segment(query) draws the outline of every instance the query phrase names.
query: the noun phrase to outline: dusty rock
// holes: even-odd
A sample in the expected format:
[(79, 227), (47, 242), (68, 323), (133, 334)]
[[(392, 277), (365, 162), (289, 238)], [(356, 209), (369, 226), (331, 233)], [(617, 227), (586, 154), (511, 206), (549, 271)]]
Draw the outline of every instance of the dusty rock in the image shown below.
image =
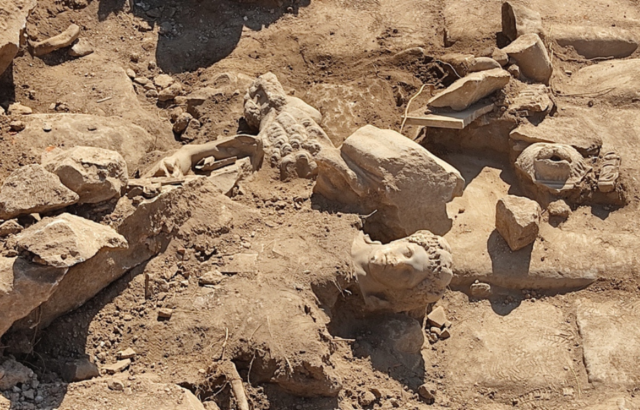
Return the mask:
[(114, 198), (119, 198), (128, 181), (128, 172), (127, 165), (122, 155), (115, 151), (92, 147), (77, 147), (67, 150), (56, 150), (44, 156), (42, 163), (45, 169), (57, 175), (65, 186), (79, 195), (78, 203), (98, 203)]
[(181, 94), (182, 90), (182, 85), (179, 83), (174, 83), (170, 86), (160, 91), (158, 95), (158, 100), (161, 101), (168, 101), (173, 99)]
[(156, 86), (162, 89), (168, 88), (170, 86), (175, 82), (174, 79), (170, 76), (166, 74), (159, 74), (161, 75), (156, 76), (153, 81)]
[(510, 112), (521, 112), (525, 111), (529, 114), (547, 112), (553, 108), (554, 104), (550, 97), (546, 86), (539, 84), (535, 84), (533, 85), (529, 85), (518, 94), (513, 100), (509, 107)]
[(426, 400), (431, 401), (435, 400), (436, 395), (437, 391), (437, 386), (433, 383), (426, 383), (419, 386), (418, 391), (419, 395)]
[(26, 126), (24, 122), (20, 121), (13, 121), (10, 123), (10, 127), (12, 131), (19, 132), (25, 129)]
[(509, 56), (502, 49), (496, 48), (495, 48), (493, 52), (491, 57), (496, 61), (503, 67), (504, 67), (508, 64), (509, 60)]
[[(80, 146), (101, 148), (119, 152), (127, 162), (128, 169), (136, 169), (139, 161), (146, 153), (154, 149), (167, 150), (173, 147), (161, 138), (156, 138), (140, 127), (132, 124), (129, 120), (116, 117), (105, 117), (81, 114), (44, 114), (25, 117), (26, 128), (21, 134), (18, 143), (24, 149), (39, 157), (47, 147), (52, 147), (70, 148)], [(42, 127), (46, 124), (50, 127), (51, 132), (44, 132)]]
[(120, 360), (115, 363), (103, 366), (102, 368), (107, 374), (111, 374), (120, 373), (127, 369), (130, 365), (132, 360), (128, 359), (124, 359), (126, 360)]
[(174, 132), (179, 134), (185, 131), (187, 128), (190, 122), (193, 118), (191, 114), (187, 113), (181, 113), (181, 114), (177, 116), (173, 125), (173, 130)]
[(429, 313), (427, 317), (427, 320), (429, 324), (436, 327), (441, 328), (447, 323), (447, 318), (446, 313), (443, 307), (438, 306)]
[(48, 172), (41, 165), (29, 165), (14, 171), (5, 181), (0, 191), (0, 219), (10, 219), (16, 216), (33, 213), (41, 213), (63, 208), (77, 202), (79, 196), (64, 186), (56, 175)]
[(428, 105), (434, 107), (450, 107), (458, 111), (463, 110), (479, 100), (506, 86), (510, 79), (509, 73), (501, 69), (498, 68), (470, 74), (458, 80), (446, 89), (430, 99)]
[(123, 359), (131, 359), (135, 357), (137, 353), (136, 352), (136, 351), (131, 348), (128, 348), (123, 351), (119, 351), (117, 354), (118, 359), (122, 360)]
[(571, 213), (571, 209), (567, 203), (563, 200), (557, 200), (552, 202), (548, 205), (547, 210), (550, 216), (558, 217), (565, 219), (569, 217)]
[(0, 14), (0, 75), (9, 67), (19, 50), (23, 33), (25, 28), (27, 17), (37, 4), (36, 0), (2, 0), (0, 3), (0, 10), (3, 10)]
[(584, 156), (597, 156), (602, 146), (603, 142), (601, 135), (597, 131), (597, 125), (589, 118), (582, 115), (582, 112), (578, 111), (574, 114), (572, 111), (570, 116), (556, 116), (547, 118), (536, 126), (529, 123), (521, 125), (515, 129), (510, 134), (510, 139), (528, 144), (539, 143), (539, 142), (548, 143), (566, 144), (574, 148)]
[[(417, 230), (429, 230), (436, 234), (445, 233), (450, 224), (446, 211), (446, 203), (462, 193), (464, 181), (459, 172), (451, 166), (411, 140), (391, 130), (382, 130), (369, 125), (359, 129), (345, 141), (339, 150), (322, 149), (317, 158), (319, 170), (314, 191), (331, 200), (362, 207), (361, 212), (366, 215), (378, 210), (368, 221), (368, 230), (386, 239), (392, 240), (405, 237)], [(492, 71), (477, 73), (483, 75)]]
[(81, 38), (70, 48), (68, 54), (73, 57), (83, 57), (93, 53), (94, 49), (87, 39)]
[(6, 358), (0, 365), (0, 374), (4, 375), (0, 379), (0, 391), (8, 390), (20, 383), (27, 383), (34, 375), (33, 371), (11, 358)]
[(100, 376), (98, 367), (87, 358), (86, 357), (66, 362), (60, 365), (60, 373), (63, 379), (64, 380), (69, 383), (73, 382), (77, 382), (94, 378)]
[(545, 37), (540, 13), (521, 5), (506, 0), (502, 5), (502, 32), (510, 41), (514, 41), (521, 36), (529, 34), (535, 34), (543, 38)]
[(37, 43), (31, 43), (31, 46), (35, 55), (40, 56), (48, 54), (58, 49), (70, 46), (73, 42), (77, 40), (80, 34), (80, 28), (78, 25), (72, 24), (64, 31), (58, 35)]
[(359, 403), (363, 406), (369, 406), (376, 402), (377, 398), (371, 391), (367, 390), (359, 397)]
[(509, 56), (515, 60), (520, 68), (523, 75), (533, 81), (542, 83), (548, 85), (553, 69), (549, 55), (545, 46), (540, 37), (536, 34), (526, 34), (519, 37), (508, 46), (503, 49)]
[(7, 111), (7, 114), (12, 115), (28, 115), (33, 113), (33, 110), (29, 107), (25, 106), (20, 103), (17, 102), (10, 105)]
[(60, 403), (56, 405), (60, 409), (83, 408), (90, 408), (94, 410), (135, 409), (187, 410), (205, 410), (203, 404), (189, 391), (174, 384), (167, 384), (152, 382), (153, 378), (142, 375), (136, 375), (136, 380), (130, 382), (135, 394), (128, 394), (120, 390), (110, 388), (110, 385), (115, 387), (114, 378), (106, 381), (101, 380), (90, 380), (74, 384), (74, 388), (67, 391)]
[(111, 228), (80, 217), (65, 213), (54, 218), (46, 218), (26, 229), (16, 237), (18, 248), (29, 252), (35, 255), (34, 261), (41, 264), (61, 268), (67, 268), (83, 262), (91, 258), (103, 248), (126, 249), (128, 245), (125, 239)]
[(22, 319), (38, 306), (49, 298), (55, 289), (58, 283), (68, 270), (48, 267), (29, 262), (24, 259), (12, 257), (8, 258), (1, 257), (0, 262), (0, 309), (3, 313), (0, 317), (0, 335), (4, 334), (16, 320)]
[(445, 340), (451, 337), (451, 331), (447, 328), (445, 328), (445, 329), (441, 331), (440, 336), (439, 336), (441, 340)]
[(113, 380), (109, 380), (107, 383), (109, 389), (115, 391), (123, 391), (124, 389), (124, 385), (121, 380), (113, 379)]
[(608, 57), (619, 58), (627, 57), (636, 51), (639, 45), (631, 32), (615, 27), (594, 27), (567, 25), (563, 25), (553, 29), (552, 37), (560, 45), (573, 47), (577, 53), (586, 58), (604, 58)]
[(220, 283), (224, 278), (225, 276), (217, 270), (213, 270), (207, 272), (201, 276), (198, 280), (198, 281), (201, 286), (212, 285), (216, 285)]
[(516, 79), (521, 79), (521, 72), (520, 67), (515, 64), (511, 64), (507, 69), (507, 70), (512, 77)]
[(640, 76), (637, 75), (640, 70), (640, 59), (628, 59), (626, 60), (616, 60), (604, 62), (587, 66), (572, 74), (571, 79), (561, 87), (561, 91), (565, 94), (574, 94), (584, 93), (584, 90), (590, 90), (595, 94), (600, 94), (597, 100), (610, 102), (618, 106), (626, 106), (637, 100), (640, 87)]
[(425, 341), (424, 335), (421, 324), (415, 319), (404, 316), (395, 316), (382, 321), (382, 325), (380, 330), (384, 338), (389, 341), (394, 351), (410, 354), (418, 354), (422, 348)]
[(136, 78), (136, 73), (133, 69), (129, 68), (127, 68), (126, 71), (127, 76), (132, 80)]
[(173, 313), (173, 309), (167, 308), (159, 308), (157, 312), (159, 320), (160, 319), (169, 319), (172, 317)]
[(22, 231), (24, 229), (16, 220), (12, 219), (4, 222), (0, 225), (0, 237), (5, 237), (9, 235), (18, 233)]
[(477, 282), (478, 283), (473, 283), (470, 287), (471, 296), (477, 299), (482, 299), (489, 298), (492, 293), (491, 285), (487, 283)]
[(476, 57), (472, 62), (469, 67), (468, 72), (476, 72), (490, 70), (503, 67), (502, 65), (492, 58), (488, 57)]
[(537, 202), (527, 198), (514, 196), (510, 195), (498, 201), (496, 209), (496, 228), (500, 235), (505, 239), (511, 250), (516, 251), (527, 246), (535, 241), (539, 230), (540, 217), (541, 209)]

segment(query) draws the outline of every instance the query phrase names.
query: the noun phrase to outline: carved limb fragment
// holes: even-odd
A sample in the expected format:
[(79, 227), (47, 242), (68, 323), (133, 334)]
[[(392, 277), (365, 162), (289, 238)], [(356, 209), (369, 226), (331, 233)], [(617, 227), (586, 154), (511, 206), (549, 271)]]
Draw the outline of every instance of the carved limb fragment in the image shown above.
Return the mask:
[(147, 177), (181, 177), (185, 175), (201, 160), (207, 157), (213, 156), (216, 160), (220, 160), (232, 157), (250, 157), (253, 168), (258, 169), (261, 165), (264, 154), (262, 141), (259, 137), (247, 135), (238, 135), (231, 137), (222, 139), (202, 144), (185, 145), (173, 154), (162, 159), (152, 167), (153, 168), (144, 175)]

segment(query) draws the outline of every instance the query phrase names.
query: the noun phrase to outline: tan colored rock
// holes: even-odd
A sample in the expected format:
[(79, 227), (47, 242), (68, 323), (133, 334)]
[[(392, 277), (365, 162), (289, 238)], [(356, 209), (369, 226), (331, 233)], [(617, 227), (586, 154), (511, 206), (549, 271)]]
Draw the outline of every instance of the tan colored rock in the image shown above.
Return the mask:
[(525, 111), (529, 114), (547, 112), (551, 110), (554, 106), (554, 104), (549, 95), (547, 87), (541, 84), (535, 84), (531, 85), (527, 85), (513, 100), (508, 109), (513, 112), (521, 112)]
[(568, 204), (564, 200), (560, 199), (562, 200), (557, 200), (552, 202), (548, 205), (547, 210), (550, 216), (557, 217), (565, 219), (569, 217), (572, 211)]
[(128, 181), (128, 172), (127, 165), (122, 155), (115, 151), (92, 147), (75, 147), (68, 150), (56, 150), (43, 157), (43, 166), (50, 172), (56, 174), (64, 185), (79, 195), (79, 203), (97, 203), (120, 197)]
[(219, 284), (225, 277), (221, 272), (216, 269), (216, 270), (209, 271), (202, 275), (198, 280), (200, 286), (215, 285)]
[(56, 405), (60, 410), (65, 410), (79, 408), (89, 408), (93, 410), (111, 410), (115, 408), (123, 410), (155, 409), (162, 410), (205, 410), (203, 404), (189, 391), (175, 384), (155, 383), (150, 376), (136, 374), (136, 380), (130, 382), (131, 387), (135, 394), (127, 394), (117, 389), (110, 389), (108, 386), (123, 382), (118, 376), (114, 376), (110, 379), (102, 379), (90, 380), (74, 384), (74, 388), (67, 391), (60, 403)]
[(126, 360), (120, 360), (115, 363), (103, 366), (102, 368), (107, 374), (111, 374), (120, 373), (127, 369), (130, 365), (132, 360), (128, 359), (124, 359)]
[(0, 219), (10, 219), (20, 215), (53, 211), (77, 203), (79, 196), (64, 186), (56, 175), (49, 172), (39, 165), (29, 165), (14, 171), (5, 181), (0, 191)]
[(469, 72), (476, 72), (490, 70), (494, 69), (498, 69), (503, 66), (491, 57), (475, 57), (469, 67)]
[(418, 387), (418, 392), (421, 397), (428, 401), (432, 401), (435, 400), (436, 395), (437, 391), (437, 386), (433, 383), (426, 383)]
[(456, 81), (450, 86), (433, 97), (428, 101), (428, 105), (432, 107), (450, 107), (455, 110), (460, 111), (465, 109), (474, 103), (500, 89), (504, 88), (508, 83), (511, 77), (508, 72), (499, 68), (472, 73)]
[(119, 351), (117, 354), (118, 359), (120, 360), (127, 359), (131, 359), (135, 357), (137, 353), (132, 348), (128, 348), (123, 351)]
[(510, 133), (510, 138), (514, 141), (520, 141), (528, 144), (539, 143), (553, 143), (569, 145), (585, 156), (595, 156), (599, 153), (603, 143), (602, 137), (596, 132), (597, 128), (589, 118), (583, 117), (579, 116), (563, 117), (559, 116), (549, 117), (536, 126), (532, 124), (528, 123), (519, 126)]
[(508, 55), (516, 61), (521, 70), (521, 74), (533, 81), (542, 83), (548, 86), (553, 69), (549, 55), (545, 46), (540, 37), (536, 34), (526, 34), (519, 37), (508, 46), (503, 49)]
[[(163, 150), (171, 149), (171, 145), (163, 143), (161, 138), (156, 138), (140, 127), (132, 124), (131, 121), (117, 117), (107, 117), (79, 114), (44, 114), (25, 117), (26, 128), (20, 135), (18, 146), (39, 157), (48, 147), (72, 148), (78, 146), (95, 147), (119, 152), (126, 161), (128, 169), (136, 169), (139, 161), (146, 153), (154, 149)], [(47, 132), (43, 130), (45, 124), (51, 126), (51, 131)]]
[(157, 312), (159, 320), (160, 319), (169, 319), (172, 317), (173, 313), (173, 309), (167, 308), (159, 308)]
[(425, 339), (421, 324), (415, 319), (402, 315), (398, 315), (382, 319), (380, 324), (381, 326), (380, 333), (383, 339), (389, 342), (393, 351), (408, 354), (419, 354), (425, 341)]
[(58, 283), (67, 272), (66, 268), (61, 269), (44, 266), (29, 262), (21, 258), (6, 258), (0, 257), (0, 310), (2, 314), (0, 318), (0, 336), (4, 334), (12, 325), (15, 321), (21, 319), (27, 315), (50, 297)]
[(69, 383), (82, 381), (92, 379), (100, 376), (98, 367), (87, 358), (86, 357), (77, 359), (60, 364), (57, 366), (60, 374), (65, 381)]
[(509, 57), (502, 49), (496, 48), (495, 48), (493, 52), (491, 57), (496, 61), (503, 67), (507, 66), (507, 65), (509, 61)]
[(5, 237), (9, 235), (14, 234), (21, 232), (24, 228), (14, 219), (3, 222), (0, 226), (0, 237)]
[(565, 47), (569, 46), (574, 48), (576, 52), (586, 58), (605, 58), (609, 57), (618, 58), (622, 58), (627, 57), (635, 52), (638, 47), (638, 43), (632, 32), (615, 27), (595, 27), (568, 25), (563, 25), (554, 28), (552, 35), (553, 39), (560, 45)]
[(545, 37), (540, 13), (511, 1), (507, 1), (502, 4), (502, 32), (510, 41), (514, 41), (520, 36), (528, 34), (535, 34), (543, 38)]
[(170, 76), (166, 74), (160, 74), (154, 78), (154, 84), (158, 87), (162, 89), (168, 88), (170, 86), (175, 82), (173, 78)]
[(168, 101), (173, 99), (180, 95), (182, 91), (182, 85), (178, 82), (174, 83), (170, 86), (160, 91), (158, 95), (158, 100), (161, 101)]
[(87, 39), (81, 38), (70, 48), (68, 54), (73, 57), (83, 57), (93, 53), (94, 49)]
[(7, 113), (10, 115), (28, 115), (33, 113), (33, 110), (29, 107), (28, 107), (16, 102), (16, 103), (11, 104), (8, 108)]
[(427, 320), (429, 324), (438, 328), (442, 328), (447, 322), (447, 318), (445, 310), (442, 306), (438, 306), (429, 313), (427, 317)]
[(323, 149), (316, 158), (319, 168), (314, 192), (322, 195), (328, 199), (358, 207), (365, 215), (377, 210), (368, 220), (370, 231), (381, 238), (392, 240), (408, 236), (418, 230), (428, 230), (436, 234), (442, 234), (448, 230), (450, 223), (446, 211), (446, 203), (463, 193), (464, 180), (457, 170), (413, 141), (392, 130), (383, 130), (369, 125), (359, 129), (344, 142), (340, 149)]
[(535, 241), (539, 232), (539, 228), (541, 209), (538, 203), (525, 197), (519, 197), (510, 195), (498, 201), (496, 209), (496, 229), (508, 244), (512, 251), (517, 251), (529, 245)]
[(0, 0), (0, 75), (9, 67), (19, 50), (26, 23), (27, 17), (37, 4), (36, 0)]
[(39, 264), (61, 268), (67, 268), (83, 262), (94, 256), (103, 248), (126, 249), (128, 245), (125, 239), (111, 228), (80, 217), (65, 213), (54, 218), (46, 218), (26, 229), (16, 237), (18, 248), (34, 254), (34, 261)]
[(67, 47), (77, 40), (80, 34), (80, 28), (77, 24), (72, 24), (63, 32), (55, 36), (40, 42), (32, 43), (31, 44), (33, 51), (36, 56), (43, 56), (61, 48)]

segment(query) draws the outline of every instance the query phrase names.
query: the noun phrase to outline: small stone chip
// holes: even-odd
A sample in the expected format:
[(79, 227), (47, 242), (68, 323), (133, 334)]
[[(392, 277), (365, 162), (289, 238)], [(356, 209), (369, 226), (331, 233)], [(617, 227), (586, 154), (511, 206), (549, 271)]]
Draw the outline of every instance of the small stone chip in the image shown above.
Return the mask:
[(131, 359), (136, 356), (137, 353), (131, 348), (128, 348), (123, 351), (119, 351), (117, 354), (118, 359)]
[(127, 360), (121, 360), (116, 362), (116, 363), (104, 366), (103, 369), (109, 374), (113, 374), (122, 372), (127, 369), (130, 365), (131, 364), (131, 360), (129, 359), (125, 359)]
[(436, 308), (427, 316), (428, 322), (431, 326), (441, 328), (446, 324), (447, 320), (446, 314), (443, 308), (440, 306)]
[(161, 308), (159, 309), (158, 310), (158, 318), (161, 319), (169, 319), (171, 318), (173, 313), (173, 309), (167, 308)]

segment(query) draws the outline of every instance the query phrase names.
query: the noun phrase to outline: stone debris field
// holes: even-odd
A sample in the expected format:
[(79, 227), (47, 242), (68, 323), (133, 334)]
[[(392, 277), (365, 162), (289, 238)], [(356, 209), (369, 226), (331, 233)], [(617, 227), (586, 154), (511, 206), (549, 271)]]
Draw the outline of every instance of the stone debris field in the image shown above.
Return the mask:
[(640, 410), (640, 2), (634, 0), (55, 0), (0, 0), (0, 410), (161, 410), (547, 409)]

